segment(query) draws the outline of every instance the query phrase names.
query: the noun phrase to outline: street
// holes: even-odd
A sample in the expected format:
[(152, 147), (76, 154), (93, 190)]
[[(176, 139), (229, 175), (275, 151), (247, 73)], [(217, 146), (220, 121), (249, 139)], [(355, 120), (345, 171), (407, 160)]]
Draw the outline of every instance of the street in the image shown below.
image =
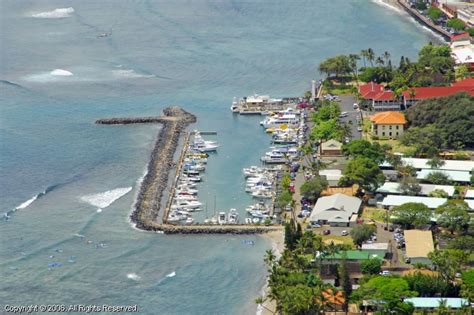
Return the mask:
[[(357, 111), (353, 106), (356, 101), (354, 96), (350, 95), (343, 95), (339, 97), (341, 100), (340, 104), (341, 112), (347, 112), (348, 116), (339, 119), (340, 123), (342, 124), (346, 123), (350, 126), (351, 134), (350, 140), (361, 139), (362, 135), (362, 132), (357, 130), (359, 126), (357, 121), (357, 117), (361, 118), (361, 112)], [(348, 123), (351, 121), (353, 123)]]

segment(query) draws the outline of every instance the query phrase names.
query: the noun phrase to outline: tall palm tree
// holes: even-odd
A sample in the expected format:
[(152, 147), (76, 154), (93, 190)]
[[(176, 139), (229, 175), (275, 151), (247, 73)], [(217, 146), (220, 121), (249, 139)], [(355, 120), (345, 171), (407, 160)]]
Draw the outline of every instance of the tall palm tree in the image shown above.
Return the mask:
[(372, 68), (373, 66), (373, 62), (375, 59), (375, 54), (373, 50), (371, 49), (373, 48), (369, 48), (367, 51), (367, 59), (371, 64)]
[(383, 57), (384, 59), (386, 64), (388, 65), (390, 60), (391, 55), (390, 54), (388, 51), (386, 51), (383, 53)]
[(381, 57), (377, 57), (375, 61), (376, 64), (381, 67), (384, 66), (385, 63), (383, 58)]
[(364, 67), (366, 67), (366, 62), (368, 55), (368, 50), (361, 50), (360, 55), (361, 56), (362, 56)]

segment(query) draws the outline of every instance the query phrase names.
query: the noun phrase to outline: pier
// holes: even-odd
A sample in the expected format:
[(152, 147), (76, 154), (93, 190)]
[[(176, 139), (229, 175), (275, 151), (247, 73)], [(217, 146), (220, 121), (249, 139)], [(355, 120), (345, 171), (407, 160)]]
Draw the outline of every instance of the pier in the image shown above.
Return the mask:
[(452, 34), (450, 33), (446, 30), (439, 26), (435, 24), (427, 17), (420, 13), (415, 9), (411, 7), (409, 3), (405, 0), (397, 0), (398, 3), (416, 20), (425, 25), (430, 29), (442, 36), (445, 40), (449, 42)]
[[(197, 121), (195, 116), (178, 107), (168, 107), (163, 110), (164, 116), (129, 118), (117, 118), (99, 119), (95, 123), (101, 125), (120, 125), (154, 123), (162, 124), (155, 143), (147, 169), (147, 173), (142, 181), (135, 205), (130, 217), (131, 221), (135, 224), (138, 229), (169, 234), (250, 234), (263, 233), (281, 229), (281, 226), (240, 225), (177, 225), (167, 224), (166, 220), (173, 198), (176, 181), (181, 170), (191, 133), (185, 131), (188, 126)], [(181, 143), (182, 149), (176, 163), (175, 155)], [(171, 170), (175, 170), (171, 180), (169, 179)], [(207, 134), (216, 134), (208, 130)]]

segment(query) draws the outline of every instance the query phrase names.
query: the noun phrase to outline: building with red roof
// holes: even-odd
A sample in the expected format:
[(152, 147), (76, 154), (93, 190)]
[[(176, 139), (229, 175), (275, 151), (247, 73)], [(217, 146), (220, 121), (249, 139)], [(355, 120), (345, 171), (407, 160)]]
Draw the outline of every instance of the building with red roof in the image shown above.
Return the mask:
[(392, 91), (384, 89), (383, 85), (372, 83), (365, 84), (359, 87), (359, 92), (364, 99), (368, 100), (375, 111), (389, 111), (406, 109), (418, 101), (428, 99), (453, 95), (461, 92), (465, 92), (474, 97), (474, 78), (469, 78), (455, 82), (451, 86), (435, 87), (418, 87), (410, 88), (402, 93), (401, 99), (397, 99)]

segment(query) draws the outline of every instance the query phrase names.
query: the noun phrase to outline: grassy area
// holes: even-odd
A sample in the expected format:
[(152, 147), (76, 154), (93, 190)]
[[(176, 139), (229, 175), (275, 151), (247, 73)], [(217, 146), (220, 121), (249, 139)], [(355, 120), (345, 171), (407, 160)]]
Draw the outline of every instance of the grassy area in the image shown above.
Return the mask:
[(337, 244), (341, 242), (347, 245), (349, 245), (353, 248), (354, 248), (354, 244), (352, 238), (349, 236), (331, 235), (322, 235), (323, 242), (324, 241), (329, 241), (334, 240), (334, 243)]
[(391, 146), (392, 148), (392, 152), (395, 153), (395, 152), (402, 153), (410, 155), (412, 153), (413, 153), (414, 148), (409, 146), (405, 146), (402, 144), (401, 144), (399, 140), (394, 139), (390, 139), (388, 140), (371, 140), (377, 142), (381, 145), (387, 144)]
[(365, 220), (369, 220), (371, 219), (378, 222), (383, 223), (385, 223), (384, 215), (385, 216), (388, 210), (382, 209), (371, 207), (366, 207), (364, 209), (361, 217)]

